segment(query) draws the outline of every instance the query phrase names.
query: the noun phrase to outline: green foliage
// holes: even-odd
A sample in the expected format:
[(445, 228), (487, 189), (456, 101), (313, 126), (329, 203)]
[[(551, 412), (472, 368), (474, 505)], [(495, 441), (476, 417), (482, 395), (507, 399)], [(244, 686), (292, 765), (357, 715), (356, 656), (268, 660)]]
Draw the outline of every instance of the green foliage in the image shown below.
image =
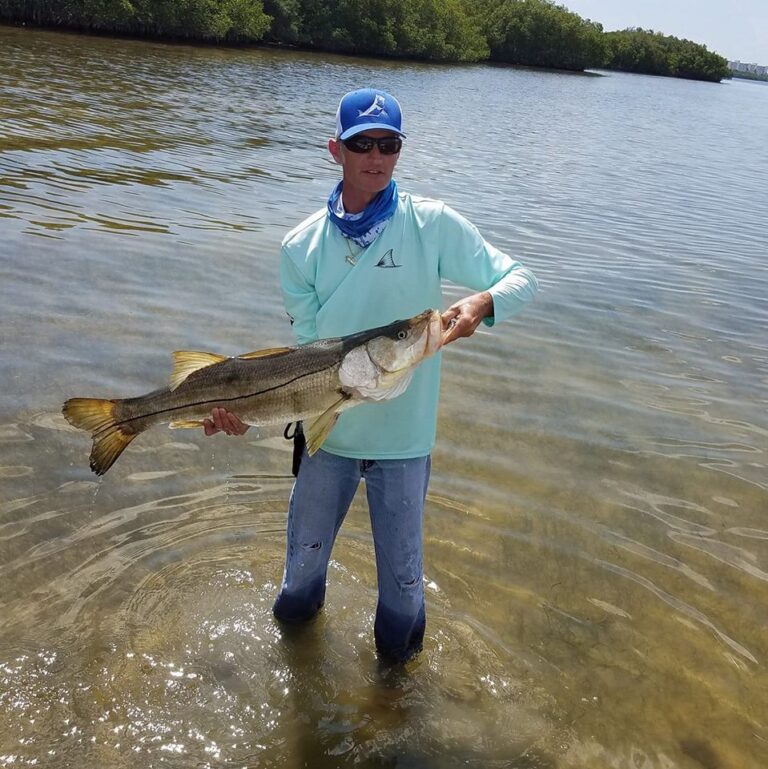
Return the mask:
[(214, 41), (259, 41), (268, 30), (271, 20), (264, 12), (262, 0), (58, 0), (0, 0), (0, 18), (51, 25), (138, 35), (167, 36)]
[(481, 0), (478, 10), (491, 51), (491, 59), (514, 64), (547, 67), (579, 71), (589, 67), (600, 66), (605, 59), (605, 47), (601, 25), (584, 19), (562, 7), (546, 0)]
[(294, 39), (280, 39), (274, 26), (272, 32), (280, 42), (297, 42), (310, 47), (353, 54), (367, 54), (454, 61), (476, 61), (488, 57), (488, 48), (478, 27), (466, 13), (460, 0), (294, 0), (299, 7), (298, 33)]
[(296, 44), (300, 42), (301, 34), (301, 21), (303, 17), (301, 0), (264, 0), (264, 12), (272, 19), (270, 27), (266, 35), (266, 39), (272, 42), (278, 42), (288, 44)]
[(706, 46), (649, 30), (635, 29), (606, 33), (608, 51), (607, 68), (616, 70), (703, 80), (718, 82), (730, 74), (726, 60), (717, 54), (708, 51)]
[(488, 47), (478, 25), (466, 12), (461, 0), (0, 0), (0, 19), (138, 35), (164, 36), (226, 42), (268, 40), (273, 42), (347, 53), (381, 55), (451, 61), (477, 61), (488, 57)]

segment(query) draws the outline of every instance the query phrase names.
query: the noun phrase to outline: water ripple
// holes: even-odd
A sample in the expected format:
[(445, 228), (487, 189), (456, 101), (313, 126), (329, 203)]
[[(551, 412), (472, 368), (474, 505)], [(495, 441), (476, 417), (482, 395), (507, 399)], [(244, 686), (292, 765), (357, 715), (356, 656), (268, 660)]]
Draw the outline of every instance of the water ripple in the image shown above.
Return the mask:
[(607, 570), (620, 575), (644, 587), (677, 611), (708, 629), (721, 641), (728, 647), (742, 657), (756, 665), (760, 664), (750, 651), (717, 627), (706, 615), (679, 599), (662, 590), (650, 580), (618, 565), (607, 562), (597, 562)]

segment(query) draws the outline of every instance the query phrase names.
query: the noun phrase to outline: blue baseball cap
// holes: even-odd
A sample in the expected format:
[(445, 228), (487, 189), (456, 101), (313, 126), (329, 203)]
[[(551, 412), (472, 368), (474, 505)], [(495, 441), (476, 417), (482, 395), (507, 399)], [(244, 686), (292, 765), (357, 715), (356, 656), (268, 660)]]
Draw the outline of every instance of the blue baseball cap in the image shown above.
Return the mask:
[(336, 137), (342, 140), (347, 139), (363, 131), (373, 129), (383, 129), (392, 131), (405, 138), (402, 128), (402, 115), (400, 105), (396, 99), (385, 91), (369, 88), (352, 91), (343, 96), (339, 104), (336, 117)]

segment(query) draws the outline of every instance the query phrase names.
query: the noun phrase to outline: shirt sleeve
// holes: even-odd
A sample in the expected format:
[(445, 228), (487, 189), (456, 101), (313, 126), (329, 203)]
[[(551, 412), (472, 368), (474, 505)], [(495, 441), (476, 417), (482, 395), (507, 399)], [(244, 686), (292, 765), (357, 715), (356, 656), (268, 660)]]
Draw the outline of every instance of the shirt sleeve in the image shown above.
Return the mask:
[(313, 284), (297, 266), (284, 246), (281, 250), (280, 269), (280, 279), (284, 305), (291, 320), (294, 334), (298, 344), (303, 345), (317, 340), (316, 316), (320, 308), (320, 303)]
[(483, 239), (475, 226), (448, 206), (444, 206), (440, 219), (439, 245), (440, 277), (478, 291), (488, 291), (491, 295), (494, 307), (493, 315), (483, 321), (488, 326), (511, 317), (522, 309), (534, 297), (539, 287), (533, 272)]

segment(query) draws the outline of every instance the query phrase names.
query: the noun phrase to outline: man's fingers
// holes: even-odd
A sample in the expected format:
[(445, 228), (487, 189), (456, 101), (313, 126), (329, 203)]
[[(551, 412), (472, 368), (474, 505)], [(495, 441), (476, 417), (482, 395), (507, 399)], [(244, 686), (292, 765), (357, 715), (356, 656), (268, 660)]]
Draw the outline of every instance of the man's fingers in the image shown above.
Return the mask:
[(228, 435), (242, 435), (242, 423), (234, 415), (227, 413), (225, 420), (225, 424), (226, 426), (225, 430)]
[(463, 308), (460, 304), (449, 307), (441, 316), (443, 331), (442, 345), (448, 344), (463, 335), (461, 331), (462, 314)]
[(229, 421), (227, 412), (224, 409), (218, 408), (214, 410), (214, 420), (220, 430), (221, 430), (227, 434), (231, 434), (230, 433)]
[(249, 429), (248, 425), (244, 423), (235, 415), (223, 408), (216, 407), (211, 410), (211, 417), (203, 420), (203, 428), (206, 436), (211, 436), (219, 432), (223, 432), (228, 435), (242, 435)]
[(203, 426), (204, 432), (206, 436), (210, 436), (218, 432), (218, 430), (210, 419), (203, 419)]
[(447, 324), (443, 333), (443, 337), (442, 344), (445, 345), (455, 340), (459, 334), (459, 325), (457, 319), (453, 317)]
[(228, 430), (228, 434), (241, 435), (247, 430), (248, 426), (243, 423), (235, 414), (225, 411), (225, 420)]
[(444, 331), (442, 344), (446, 345), (460, 338), (467, 337), (473, 335), (480, 321), (472, 318), (466, 315), (462, 315), (449, 322), (447, 329)]
[(224, 432), (229, 436), (239, 434), (239, 431), (231, 414), (224, 412), (222, 419), (222, 423)]
[(441, 321), (443, 330), (447, 331), (452, 322), (454, 322), (460, 313), (460, 307), (451, 307), (441, 314)]
[(228, 435), (244, 435), (248, 430), (250, 426), (243, 422), (234, 414), (221, 407), (216, 407), (212, 409), (210, 418), (203, 421), (204, 432), (208, 436), (213, 435), (219, 432), (223, 432)]
[(211, 416), (212, 421), (216, 431), (225, 431), (226, 433), (225, 418), (226, 412), (222, 409), (217, 407), (212, 409)]

